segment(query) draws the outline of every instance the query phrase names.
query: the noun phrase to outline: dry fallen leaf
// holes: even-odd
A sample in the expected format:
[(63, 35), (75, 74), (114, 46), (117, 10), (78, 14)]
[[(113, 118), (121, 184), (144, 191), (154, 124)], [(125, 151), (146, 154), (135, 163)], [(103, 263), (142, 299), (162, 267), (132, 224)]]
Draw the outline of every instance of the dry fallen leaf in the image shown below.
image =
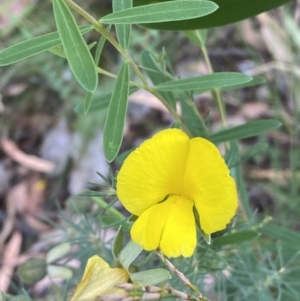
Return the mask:
[(260, 118), (262, 115), (271, 113), (270, 112), (270, 110), (267, 104), (259, 102), (251, 102), (247, 103), (244, 103), (239, 113), (237, 113), (237, 115), (241, 115), (247, 119), (250, 120), (254, 120)]
[(56, 165), (52, 162), (38, 158), (38, 157), (31, 155), (29, 155), (21, 151), (16, 144), (16, 143), (11, 140), (7, 139), (3, 139), (2, 138), (1, 143), (2, 148), (6, 155), (16, 162), (25, 167), (32, 170), (41, 172), (50, 173), (54, 170), (55, 166)]
[(15, 265), (14, 263), (14, 259), (18, 257), (19, 254), (21, 249), (22, 239), (21, 233), (17, 231), (15, 231), (7, 243), (2, 256), (3, 260), (0, 264), (0, 291), (7, 292), (8, 289), (10, 284), (11, 278), (12, 277)]
[[(292, 171), (290, 170), (282, 170), (266, 169), (262, 170), (256, 169), (252, 169), (254, 170), (248, 170), (246, 175), (250, 178), (257, 180), (263, 180), (275, 182), (281, 185), (287, 185), (291, 179), (293, 175)], [(296, 175), (299, 179), (300, 177), (300, 172), (299, 171)]]
[(257, 16), (261, 26), (261, 34), (265, 43), (266, 47), (272, 55), (277, 61), (284, 62), (293, 62), (294, 58), (293, 54), (289, 45), (288, 37), (278, 24), (278, 22), (274, 21), (270, 15), (266, 13), (264, 13)]

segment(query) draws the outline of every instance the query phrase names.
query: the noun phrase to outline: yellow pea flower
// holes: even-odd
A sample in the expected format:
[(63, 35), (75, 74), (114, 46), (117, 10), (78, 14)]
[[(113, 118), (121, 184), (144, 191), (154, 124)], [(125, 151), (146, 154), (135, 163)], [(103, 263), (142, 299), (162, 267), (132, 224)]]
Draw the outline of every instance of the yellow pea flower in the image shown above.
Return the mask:
[(129, 276), (126, 270), (122, 268), (110, 268), (107, 262), (97, 255), (93, 255), (88, 261), (82, 278), (76, 289), (75, 293), (70, 301), (93, 301), (98, 300), (99, 297), (107, 294), (120, 292), (124, 291), (115, 287), (118, 284), (127, 283)]
[(238, 202), (235, 183), (224, 160), (215, 145), (208, 140), (198, 137), (190, 139), (184, 132), (178, 129), (168, 129), (160, 132), (144, 142), (127, 157), (117, 176), (117, 196), (127, 210), (138, 217), (131, 229), (131, 236), (133, 241), (149, 252), (158, 248), (167, 256), (172, 257), (184, 256), (188, 257), (193, 254), (197, 243), (195, 218), (193, 212), (194, 206), (200, 217), (201, 228), (207, 235), (224, 229), (235, 214)]

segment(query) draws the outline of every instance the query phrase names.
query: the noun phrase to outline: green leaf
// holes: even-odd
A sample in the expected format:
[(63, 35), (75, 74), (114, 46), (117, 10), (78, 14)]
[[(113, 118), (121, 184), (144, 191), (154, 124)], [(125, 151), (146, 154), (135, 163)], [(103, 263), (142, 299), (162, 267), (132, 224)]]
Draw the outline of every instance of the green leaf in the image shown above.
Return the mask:
[[(66, 58), (66, 55), (64, 50), (62, 46), (63, 45), (59, 45), (55, 47), (54, 47), (48, 50), (54, 54), (63, 58)], [(94, 42), (88, 45), (89, 50), (90, 50), (98, 43)]]
[(183, 31), (184, 34), (195, 44), (201, 47), (205, 46), (206, 37), (207, 33), (207, 30), (203, 29), (204, 30), (193, 30)]
[(97, 75), (95, 64), (87, 45), (82, 37), (80, 33), (77, 25), (74, 18), (69, 9), (63, 0), (53, 0), (53, 6), (56, 23), (60, 38), (70, 67), (76, 79), (83, 88), (88, 91), (92, 92), (96, 89), (98, 81), (98, 73)]
[[(101, 37), (97, 46), (95, 54), (95, 65), (98, 66), (99, 64), (100, 59), (103, 49), (106, 39), (106, 37), (102, 35), (101, 36)], [(111, 26), (110, 24), (106, 29), (109, 33), (110, 32)]]
[(212, 141), (213, 143), (217, 144), (228, 141), (242, 139), (251, 137), (256, 136), (275, 129), (281, 126), (280, 122), (276, 120), (268, 119), (270, 120), (263, 120), (251, 121), (245, 124), (224, 130), (221, 131), (217, 133), (211, 135), (208, 139)]
[(191, 19), (204, 16), (210, 14), (218, 9), (218, 6), (214, 3), (209, 1), (189, 0), (176, 0), (178, 1), (167, 2), (145, 5), (137, 7), (127, 9), (107, 15), (99, 20), (100, 23), (109, 24), (132, 24), (159, 23), (169, 21), (184, 20)]
[(130, 274), (130, 278), (134, 284), (135, 283), (136, 283), (143, 286), (154, 285), (156, 285), (160, 283), (168, 280), (172, 278), (171, 277), (170, 273), (166, 270), (162, 268), (156, 268), (158, 269), (153, 269), (145, 271)]
[(240, 158), (239, 149), (238, 145), (237, 140), (231, 140), (229, 149), (226, 148), (226, 150), (224, 158), (226, 163), (229, 168), (235, 165), (237, 163), (235, 162), (240, 162)]
[(171, 81), (157, 85), (155, 88), (160, 91), (172, 91), (176, 92), (183, 91), (193, 91), (197, 93), (208, 91), (217, 88), (225, 88), (239, 84), (250, 82), (252, 78), (246, 74), (233, 72), (223, 72), (219, 73), (214, 73), (190, 78)]
[(229, 234), (213, 239), (212, 245), (215, 246), (220, 247), (224, 245), (235, 244), (240, 243), (251, 240), (257, 237), (259, 234), (258, 232), (250, 230), (246, 230), (248, 231), (245, 231)]
[(201, 115), (196, 105), (192, 96), (187, 93), (183, 94), (182, 93), (179, 97), (181, 108), (181, 112), (182, 118), (184, 122), (188, 128), (193, 137), (207, 137), (207, 129), (204, 120)]
[[(102, 35), (96, 49), (95, 56), (95, 66), (97, 67), (99, 63), (101, 55), (104, 46), (105, 40), (106, 42), (106, 37)], [(94, 94), (94, 92), (87, 92), (86, 97), (84, 101), (84, 114), (87, 114), (89, 111), (93, 100)], [(107, 31), (109, 32), (111, 28), (111, 26), (108, 26)]]
[[(21, 42), (17, 44), (11, 46), (1, 51), (0, 52), (0, 66), (4, 66), (15, 63), (19, 61), (35, 55), (44, 52), (60, 45), (61, 41), (58, 32), (54, 32), (48, 34), (37, 37), (27, 40)], [(79, 33), (84, 34), (92, 30), (94, 28), (91, 26), (82, 26)]]
[[(151, 80), (154, 85), (168, 81), (167, 77), (166, 76), (156, 61), (153, 55), (150, 51), (146, 50), (145, 49), (142, 53), (142, 63), (144, 68), (145, 66), (145, 71), (148, 76)], [(172, 92), (160, 92), (161, 96), (168, 102), (173, 109), (177, 109), (176, 108), (175, 98)]]
[(264, 84), (266, 83), (266, 79), (262, 77), (256, 76), (258, 77), (254, 77), (248, 82), (231, 86), (226, 88), (226, 90), (234, 90), (239, 89), (246, 88), (258, 85)]
[(52, 278), (57, 278), (68, 279), (72, 277), (73, 275), (73, 271), (69, 268), (61, 266), (52, 265), (48, 265), (47, 268), (47, 275), (51, 277)]
[(65, 52), (61, 44), (59, 45), (54, 47), (48, 50), (52, 53), (63, 58), (66, 58)]
[[(107, 109), (109, 105), (110, 101), (110, 100), (112, 97), (112, 92), (109, 92), (94, 99), (89, 108), (88, 114), (89, 113), (93, 113), (98, 111)], [(85, 114), (84, 103), (79, 103), (74, 109), (75, 112), (79, 114)], [(131, 86), (129, 90), (129, 95), (130, 95), (138, 90), (139, 90), (139, 88), (135, 86)]]
[(261, 233), (282, 241), (289, 244), (289, 245), (293, 245), (299, 248), (300, 237), (299, 233), (293, 230), (286, 228), (285, 227), (272, 224), (265, 224), (260, 230)]
[(255, 145), (250, 147), (244, 152), (239, 156), (240, 155), (235, 156), (231, 161), (232, 162), (226, 162), (230, 169), (231, 168), (255, 156), (255, 155), (265, 151), (269, 146), (267, 143), (259, 143)]
[(123, 137), (123, 133), (125, 122), (128, 102), (129, 90), (129, 65), (127, 61), (123, 63), (117, 79), (109, 106), (104, 128), (103, 145), (104, 143), (104, 153), (108, 161), (112, 162), (117, 155), (121, 145)]
[(7, 301), (6, 297), (3, 292), (3, 291), (0, 290), (0, 294), (3, 301)]
[[(96, 99), (90, 104), (89, 109), (87, 113), (91, 113), (93, 112), (103, 110), (108, 108), (112, 94), (111, 92), (103, 95), (102, 95)], [(85, 110), (86, 101), (85, 99), (84, 103), (81, 103), (77, 105), (76, 106), (74, 109), (75, 112), (79, 114), (86, 114), (86, 108)]]
[(117, 258), (122, 249), (123, 241), (123, 229), (122, 225), (121, 225), (118, 230), (113, 242), (112, 252), (115, 259)]
[(123, 164), (125, 160), (134, 149), (131, 149), (127, 150), (123, 152), (116, 157), (115, 161), (118, 165), (122, 165)]
[(248, 192), (245, 185), (241, 169), (241, 165), (236, 165), (230, 169), (230, 173), (234, 178), (236, 182), (239, 198), (239, 202), (241, 209), (246, 215), (248, 219), (250, 219), (252, 212), (250, 205), (250, 201), (249, 199)]
[[(213, 0), (220, 8), (214, 13), (208, 16), (191, 20), (186, 21), (168, 22), (164, 23), (162, 20), (161, 23), (146, 24), (145, 26), (153, 29), (176, 30), (190, 30), (203, 28), (207, 28), (219, 26), (239, 21), (256, 15), (264, 11), (267, 11), (289, 2), (292, 0)], [(145, 5), (153, 2), (153, 0), (133, 0), (134, 6)], [(157, 0), (160, 2), (168, 1), (170, 0)], [(175, 0), (170, 2), (176, 2)]]
[(91, 104), (93, 99), (94, 93), (92, 92), (87, 92), (86, 95), (84, 102), (84, 114), (87, 114), (89, 112)]
[(131, 264), (143, 250), (143, 248), (131, 241), (122, 249), (122, 250), (119, 255), (119, 258), (120, 262), (125, 269), (128, 270)]
[[(119, 42), (122, 47), (127, 50), (129, 46), (131, 33), (131, 24), (120, 24), (115, 26), (118, 39)], [(113, 12), (116, 12), (121, 11), (125, 9), (132, 8), (132, 0), (113, 0)]]
[(64, 242), (66, 243), (61, 243), (56, 246), (52, 248), (47, 252), (46, 259), (47, 264), (48, 264), (52, 263), (61, 258), (62, 258), (69, 253), (71, 249), (71, 244), (68, 242)]

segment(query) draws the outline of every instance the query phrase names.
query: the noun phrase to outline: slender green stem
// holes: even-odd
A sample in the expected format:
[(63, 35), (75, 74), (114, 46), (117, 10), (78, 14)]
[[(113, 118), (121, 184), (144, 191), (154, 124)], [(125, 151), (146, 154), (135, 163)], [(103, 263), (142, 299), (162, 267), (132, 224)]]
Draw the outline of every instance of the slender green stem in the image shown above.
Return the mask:
[[(116, 217), (121, 221), (125, 219), (126, 217), (116, 209), (114, 207), (110, 207), (107, 211)], [(92, 197), (92, 198), (101, 208), (105, 209), (108, 205), (102, 198), (98, 197)]]
[(112, 78), (117, 78), (117, 75), (106, 70), (99, 67), (95, 68), (97, 69), (98, 73), (105, 75)]
[[(117, 78), (117, 75), (106, 70), (99, 67), (97, 67), (98, 74), (99, 73), (105, 75), (112, 78)], [(144, 86), (138, 83), (131, 81), (130, 80), (130, 84), (138, 87), (142, 89), (144, 89)]]
[(206, 296), (202, 294), (199, 290), (183, 273), (176, 269), (176, 267), (167, 259), (166, 259), (160, 251), (156, 251), (156, 253), (158, 256), (168, 268), (168, 269), (176, 275), (180, 280), (182, 282), (192, 291), (193, 291), (196, 296), (196, 299), (194, 300), (201, 301), (210, 301)]
[[(223, 101), (222, 100), (221, 94), (219, 89), (214, 89), (212, 92), (213, 97), (215, 101), (219, 111), (223, 125), (226, 126), (226, 114)], [(208, 54), (206, 46), (202, 46), (201, 48), (204, 58), (205, 61), (208, 67), (210, 73), (213, 73), (214, 71)]]

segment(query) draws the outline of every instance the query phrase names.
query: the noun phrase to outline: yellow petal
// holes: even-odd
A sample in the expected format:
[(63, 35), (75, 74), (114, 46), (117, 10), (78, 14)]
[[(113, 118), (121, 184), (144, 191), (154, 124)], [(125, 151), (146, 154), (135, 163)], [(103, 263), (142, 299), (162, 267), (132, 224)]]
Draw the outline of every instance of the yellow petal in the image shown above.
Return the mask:
[(184, 197), (176, 196), (169, 196), (168, 201), (172, 202), (172, 207), (169, 208), (170, 212), (169, 217), (165, 225), (160, 244), (160, 248), (163, 253), (164, 254), (169, 257), (176, 257), (180, 256), (189, 257), (193, 254), (197, 243), (196, 228), (195, 220), (194, 216), (193, 211), (194, 202)]
[(117, 179), (117, 193), (118, 197), (126, 209), (130, 212), (138, 216), (147, 209), (153, 205), (161, 201), (169, 194), (181, 194), (185, 167), (189, 146), (189, 138), (185, 133), (177, 129), (169, 129), (160, 132), (145, 142), (128, 156), (118, 174)]
[(215, 145), (205, 139), (197, 137), (190, 140), (190, 145), (189, 154), (187, 159), (183, 190), (183, 194), (187, 197), (195, 201), (195, 205), (200, 217), (201, 228), (207, 235), (220, 230), (223, 230), (233, 217), (237, 208), (238, 202), (236, 188), (234, 180), (229, 174), (229, 170), (221, 155)]
[(154, 250), (160, 247), (162, 252), (167, 256), (172, 257), (177, 257), (181, 255), (187, 257), (192, 255), (196, 246), (196, 230), (195, 221), (193, 213), (193, 202), (187, 198), (170, 195), (166, 201), (152, 206), (143, 213), (134, 224), (131, 230), (131, 237), (134, 242), (142, 246), (145, 250), (150, 251)]
[(74, 294), (71, 301), (94, 301), (101, 296), (110, 293), (120, 292), (123, 291), (115, 287), (115, 285), (127, 282), (129, 278), (128, 274), (125, 269), (119, 268), (110, 268), (109, 266), (103, 259), (96, 255), (95, 255), (88, 260), (82, 279), (78, 285)]
[(152, 251), (158, 248), (160, 243), (161, 238), (166, 222), (168, 218), (174, 202), (170, 202), (169, 197), (167, 200), (161, 203), (154, 205), (141, 214), (137, 220), (133, 225), (131, 229), (131, 237), (133, 241), (137, 244), (141, 246), (147, 251)]

